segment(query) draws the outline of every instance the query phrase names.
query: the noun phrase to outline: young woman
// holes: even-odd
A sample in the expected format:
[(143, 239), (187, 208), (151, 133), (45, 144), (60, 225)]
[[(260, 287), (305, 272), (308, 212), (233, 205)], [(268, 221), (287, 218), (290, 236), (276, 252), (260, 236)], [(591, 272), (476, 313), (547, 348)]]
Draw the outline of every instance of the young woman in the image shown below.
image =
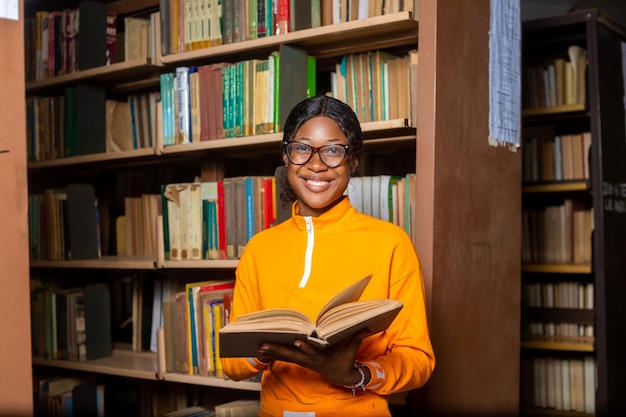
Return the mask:
[(236, 380), (248, 378), (262, 371), (261, 416), (304, 417), (349, 416), (390, 416), (387, 399), (390, 394), (420, 387), (427, 382), (434, 368), (435, 360), (428, 332), (423, 281), (418, 258), (409, 236), (397, 226), (357, 212), (344, 194), (361, 156), (363, 139), (359, 121), (349, 106), (334, 98), (318, 96), (303, 101), (292, 110), (285, 124), (282, 155), (287, 171), (286, 185), (280, 194), (283, 201), (293, 202), (291, 218), (254, 236), (247, 244), (236, 272), (236, 284), (231, 314), (232, 321), (242, 314), (270, 308), (285, 307), (302, 311), (314, 320), (326, 302), (337, 293), (368, 274), (374, 274), (360, 300), (390, 298), (403, 301), (404, 307), (387, 331), (371, 335), (365, 331), (358, 333), (335, 350), (320, 350), (304, 341), (298, 341), (292, 346), (265, 343), (258, 347), (258, 356), (253, 358), (222, 358), (226, 375)]

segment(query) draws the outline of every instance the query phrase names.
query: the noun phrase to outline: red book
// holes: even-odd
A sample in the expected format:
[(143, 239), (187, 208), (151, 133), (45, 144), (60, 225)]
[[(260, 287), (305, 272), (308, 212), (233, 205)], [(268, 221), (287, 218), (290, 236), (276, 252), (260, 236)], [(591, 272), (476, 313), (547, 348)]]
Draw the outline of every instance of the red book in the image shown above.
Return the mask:
[(273, 226), (275, 221), (274, 210), (274, 206), (273, 177), (263, 177), (264, 205), (264, 229), (267, 229)]
[(217, 210), (218, 232), (218, 237), (219, 259), (227, 259), (226, 244), (226, 232), (225, 215), (224, 192), (224, 184), (221, 180), (217, 182), (217, 192), (218, 196), (217, 203)]
[(116, 62), (116, 45), (117, 23), (117, 15), (113, 12), (107, 12), (106, 21), (106, 65), (110, 65)]
[(276, 0), (275, 3), (276, 10), (275, 17), (275, 35), (284, 34), (290, 32), (290, 0)]

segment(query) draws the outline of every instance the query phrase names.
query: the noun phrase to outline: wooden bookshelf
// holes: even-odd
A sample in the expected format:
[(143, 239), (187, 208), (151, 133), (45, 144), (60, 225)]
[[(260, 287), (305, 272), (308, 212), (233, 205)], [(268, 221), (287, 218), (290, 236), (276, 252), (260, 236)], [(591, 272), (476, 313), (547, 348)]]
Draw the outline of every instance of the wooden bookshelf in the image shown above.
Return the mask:
[[(624, 409), (622, 398), (626, 385), (626, 376), (622, 370), (626, 367), (625, 357), (608, 347), (626, 344), (626, 336), (622, 330), (626, 325), (622, 300), (614, 295), (626, 292), (623, 275), (626, 265), (623, 249), (626, 245), (626, 216), (616, 211), (613, 204), (622, 205), (624, 199), (606, 190), (614, 189), (615, 185), (626, 183), (626, 154), (621, 63), (623, 56), (620, 46), (626, 39), (626, 28), (600, 10), (591, 9), (524, 22), (522, 49), (525, 63), (549, 63), (559, 59), (569, 60), (569, 48), (583, 48), (586, 52), (586, 104), (525, 110), (523, 123), (532, 136), (539, 126), (555, 136), (590, 132), (589, 180), (528, 184), (523, 185), (523, 200), (532, 208), (549, 206), (567, 197), (582, 209), (591, 210), (593, 230), (589, 237), (592, 262), (585, 264), (522, 264), (522, 281), (560, 284), (571, 281), (587, 286), (593, 284), (593, 310), (581, 310), (574, 308), (536, 311), (531, 306), (522, 312), (523, 316), (532, 317), (535, 322), (554, 323), (578, 324), (578, 334), (594, 334), (585, 340), (550, 339), (546, 336), (541, 340), (522, 340), (522, 363), (534, 363), (535, 358), (546, 357), (573, 358), (594, 357), (596, 388), (585, 400), (585, 405), (595, 410), (595, 415), (604, 415), (611, 411)], [(532, 399), (537, 387), (531, 377), (521, 381), (521, 397), (531, 399), (531, 404), (522, 404), (522, 410), (533, 409)], [(547, 407), (536, 410), (541, 414), (551, 413)]]
[[(415, 245), (422, 262), (434, 345), (439, 347), (436, 355), (449, 365), (437, 371), (426, 387), (408, 396), (406, 402), (411, 411), (445, 415), (457, 413), (478, 414), (486, 409), (496, 408), (509, 415), (517, 411), (518, 373), (519, 283), (517, 279), (499, 280), (503, 277), (519, 277), (519, 242), (511, 237), (511, 225), (519, 224), (519, 155), (487, 143), (488, 73), (487, 35), (489, 24), (488, 0), (468, 2), (449, 7), (440, 0), (414, 1), (421, 20), (420, 24), (407, 12), (325, 27), (162, 57), (158, 71), (171, 70), (177, 66), (257, 57), (274, 50), (283, 42), (304, 47), (324, 62), (344, 54), (384, 48), (417, 48), (419, 35), (419, 129), (413, 120), (411, 126), (391, 127), (392, 134), (382, 133), (387, 127), (368, 129), (368, 124), (363, 124), (368, 146), (390, 147), (409, 144), (417, 148), (407, 152), (402, 147), (403, 156), (416, 163), (418, 175), (416, 190), (419, 196), (414, 223), (420, 232)], [(141, 162), (161, 156), (192, 157), (195, 151), (171, 149), (171, 154), (126, 157), (111, 156), (99, 161), (49, 162), (32, 166), (36, 171), (60, 176), (87, 168), (106, 166), (108, 171), (132, 161)], [(154, 83), (154, 77), (136, 68), (122, 71), (117, 75), (90, 73), (79, 75), (86, 80), (101, 80), (113, 90)], [(464, 302), (468, 293), (475, 294), (478, 307), (459, 316), (457, 310), (449, 307)], [(78, 81), (63, 80), (30, 85), (31, 92), (58, 88)], [(207, 380), (167, 374), (162, 379), (188, 384), (204, 385)], [(110, 9), (125, 13), (133, 9), (130, 1), (110, 2)], [(475, 337), (480, 331), (490, 334), (497, 343), (488, 343)], [(136, 7), (156, 7), (155, 0), (139, 0)], [(280, 143), (280, 136), (264, 139), (270, 147)], [(452, 70), (460, 61), (473, 63), (460, 71)], [(255, 144), (237, 145), (232, 148), (253, 149)], [(472, 209), (471, 215), (458, 215), (464, 207)], [(460, 123), (459, 114), (472, 115)], [(127, 79), (124, 71), (137, 73)], [(450, 262), (450, 253), (456, 254), (455, 262)], [(475, 375), (490, 375), (478, 381)], [(84, 372), (100, 372), (93, 367)], [(207, 155), (215, 159), (221, 155)]]

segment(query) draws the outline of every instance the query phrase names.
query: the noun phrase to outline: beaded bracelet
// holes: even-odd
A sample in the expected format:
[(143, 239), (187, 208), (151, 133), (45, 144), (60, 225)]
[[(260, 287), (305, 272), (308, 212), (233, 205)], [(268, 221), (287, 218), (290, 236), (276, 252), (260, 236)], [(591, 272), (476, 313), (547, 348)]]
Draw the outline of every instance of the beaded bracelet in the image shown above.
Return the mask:
[(362, 389), (362, 391), (366, 391), (365, 386), (365, 372), (361, 369), (367, 365), (365, 365), (356, 363), (355, 362), (354, 367), (360, 374), (361, 378), (359, 382), (355, 384), (351, 385), (344, 385), (344, 388), (347, 388), (352, 390), (352, 395), (356, 397), (356, 390), (358, 389)]

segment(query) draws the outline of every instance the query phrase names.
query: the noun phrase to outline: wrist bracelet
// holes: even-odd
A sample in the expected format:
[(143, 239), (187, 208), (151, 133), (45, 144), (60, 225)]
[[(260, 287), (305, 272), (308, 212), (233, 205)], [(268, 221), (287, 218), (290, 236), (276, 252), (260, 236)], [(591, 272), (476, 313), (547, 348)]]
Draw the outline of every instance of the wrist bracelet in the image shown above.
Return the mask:
[(366, 391), (365, 386), (365, 372), (361, 369), (367, 365), (360, 364), (354, 363), (354, 367), (359, 373), (361, 377), (360, 381), (358, 383), (351, 385), (345, 385), (342, 387), (347, 388), (352, 390), (352, 395), (356, 397), (356, 390), (358, 389), (362, 389), (362, 391)]

